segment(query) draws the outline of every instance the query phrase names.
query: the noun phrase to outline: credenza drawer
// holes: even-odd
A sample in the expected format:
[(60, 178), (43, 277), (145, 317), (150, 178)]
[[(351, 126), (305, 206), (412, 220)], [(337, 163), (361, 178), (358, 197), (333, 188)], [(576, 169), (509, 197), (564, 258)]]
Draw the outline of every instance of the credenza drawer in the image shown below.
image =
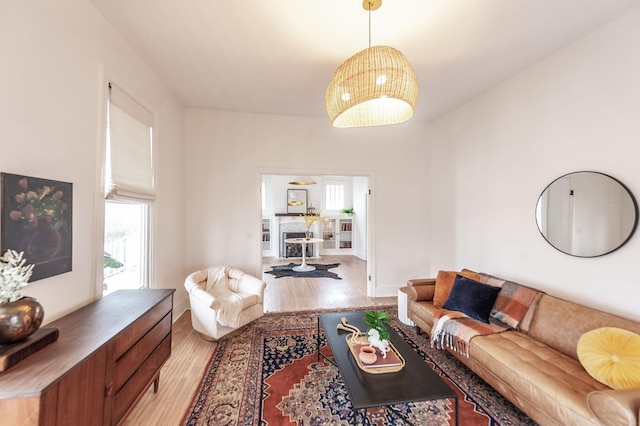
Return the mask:
[(113, 388), (117, 393), (121, 388), (140, 366), (163, 340), (167, 336), (171, 333), (172, 327), (172, 314), (168, 314), (145, 335), (128, 351), (119, 359), (117, 359), (114, 367)]
[(113, 399), (111, 423), (113, 425), (117, 424), (132, 406), (133, 402), (138, 398), (158, 373), (162, 366), (169, 357), (171, 352), (171, 335), (168, 335), (131, 377), (118, 392), (114, 395)]
[(113, 356), (115, 360), (119, 359), (167, 314), (172, 311), (172, 298), (168, 297), (155, 306), (148, 312), (135, 321), (128, 327), (116, 336), (113, 343)]

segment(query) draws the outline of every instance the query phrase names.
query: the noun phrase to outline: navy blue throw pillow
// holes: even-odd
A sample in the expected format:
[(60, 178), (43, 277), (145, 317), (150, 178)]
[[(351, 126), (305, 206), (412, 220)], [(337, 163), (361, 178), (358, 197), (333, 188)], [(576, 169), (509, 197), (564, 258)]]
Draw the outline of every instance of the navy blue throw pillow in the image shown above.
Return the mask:
[(500, 290), (500, 288), (486, 284), (458, 275), (457, 274), (447, 300), (443, 306), (443, 309), (462, 312), (470, 317), (489, 324), (491, 311)]

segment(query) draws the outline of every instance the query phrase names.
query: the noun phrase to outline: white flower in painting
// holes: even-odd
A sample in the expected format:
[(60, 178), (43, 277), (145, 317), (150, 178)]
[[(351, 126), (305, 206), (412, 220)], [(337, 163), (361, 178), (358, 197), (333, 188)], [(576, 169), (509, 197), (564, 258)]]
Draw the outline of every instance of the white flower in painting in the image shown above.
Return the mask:
[(6, 303), (15, 301), (23, 297), (23, 288), (27, 285), (28, 281), (31, 276), (34, 265), (25, 265), (26, 261), (23, 257), (23, 252), (18, 253), (13, 250), (7, 250), (5, 254), (0, 259), (0, 303)]

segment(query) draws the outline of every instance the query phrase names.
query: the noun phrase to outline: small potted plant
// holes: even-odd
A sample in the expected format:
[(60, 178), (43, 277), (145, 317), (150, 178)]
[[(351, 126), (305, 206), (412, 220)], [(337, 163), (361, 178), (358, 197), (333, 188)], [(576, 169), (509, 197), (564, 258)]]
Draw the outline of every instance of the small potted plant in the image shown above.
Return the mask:
[(366, 311), (363, 320), (364, 323), (368, 325), (367, 333), (373, 329), (377, 330), (379, 335), (380, 339), (390, 341), (390, 335), (385, 325), (389, 322), (390, 314), (386, 312)]
[(383, 358), (386, 358), (387, 352), (389, 351), (390, 341), (390, 335), (385, 325), (385, 324), (389, 322), (390, 316), (389, 312), (384, 312), (366, 311), (363, 320), (368, 326), (367, 333), (369, 345), (380, 350)]

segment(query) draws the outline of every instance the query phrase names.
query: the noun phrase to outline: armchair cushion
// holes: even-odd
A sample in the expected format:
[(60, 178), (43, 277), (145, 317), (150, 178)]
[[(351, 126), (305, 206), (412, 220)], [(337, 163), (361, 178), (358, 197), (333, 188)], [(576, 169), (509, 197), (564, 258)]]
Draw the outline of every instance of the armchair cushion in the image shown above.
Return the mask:
[(227, 268), (210, 268), (208, 272), (206, 287), (206, 291), (214, 297), (214, 303), (210, 306), (217, 311), (216, 319), (222, 325), (236, 328), (239, 327), (240, 314), (243, 309), (243, 301), (241, 296), (230, 289)]

